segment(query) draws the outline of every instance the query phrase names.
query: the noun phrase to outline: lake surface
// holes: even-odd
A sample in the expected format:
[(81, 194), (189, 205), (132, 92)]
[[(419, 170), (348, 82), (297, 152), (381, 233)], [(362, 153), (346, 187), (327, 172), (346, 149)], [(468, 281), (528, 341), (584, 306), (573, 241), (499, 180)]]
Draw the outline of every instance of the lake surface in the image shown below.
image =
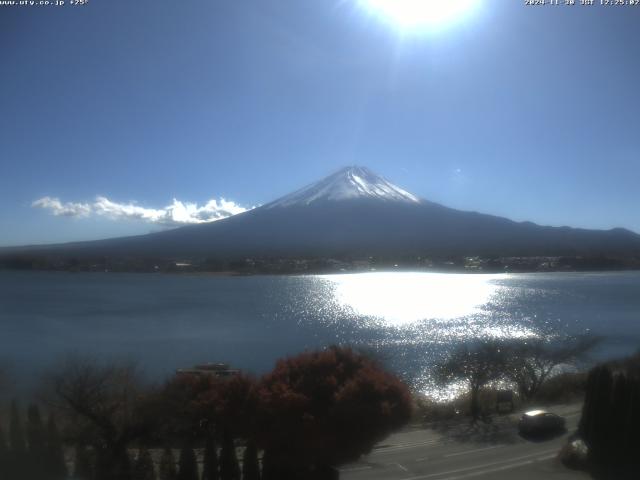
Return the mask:
[(277, 358), (329, 344), (350, 344), (375, 351), (385, 362), (419, 388), (427, 388), (429, 364), (437, 361), (456, 343), (481, 337), (509, 338), (535, 336), (541, 329), (577, 333), (591, 332), (606, 337), (596, 355), (601, 358), (625, 355), (640, 349), (640, 272), (583, 274), (574, 273), (498, 274), (373, 273), (315, 276), (222, 277), (202, 275), (60, 273), (54, 272), (0, 272), (0, 363), (9, 364), (18, 378), (30, 378), (55, 364), (56, 359), (70, 352), (119, 357), (124, 356), (139, 360), (144, 370), (154, 375), (166, 375), (179, 367), (188, 367), (198, 363), (223, 361), (258, 374), (270, 370)]

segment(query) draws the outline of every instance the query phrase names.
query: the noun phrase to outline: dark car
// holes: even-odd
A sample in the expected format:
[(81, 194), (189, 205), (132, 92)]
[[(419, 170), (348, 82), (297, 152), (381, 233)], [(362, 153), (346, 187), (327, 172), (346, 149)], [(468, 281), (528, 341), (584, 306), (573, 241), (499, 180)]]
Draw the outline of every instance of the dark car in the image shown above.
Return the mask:
[(558, 432), (565, 430), (565, 419), (553, 413), (543, 410), (533, 410), (523, 414), (519, 422), (518, 427), (521, 434), (544, 434)]

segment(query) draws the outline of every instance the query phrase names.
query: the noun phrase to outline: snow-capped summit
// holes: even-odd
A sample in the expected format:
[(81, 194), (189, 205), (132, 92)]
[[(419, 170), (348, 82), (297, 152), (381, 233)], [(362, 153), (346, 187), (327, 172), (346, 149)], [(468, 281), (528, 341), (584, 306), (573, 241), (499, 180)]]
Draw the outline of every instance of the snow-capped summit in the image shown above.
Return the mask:
[(329, 201), (339, 201), (353, 199), (374, 199), (388, 201), (420, 204), (421, 200), (412, 194), (393, 184), (364, 167), (353, 166), (344, 168), (333, 174), (321, 180), (265, 205), (265, 208), (300, 206), (310, 205), (314, 203)]

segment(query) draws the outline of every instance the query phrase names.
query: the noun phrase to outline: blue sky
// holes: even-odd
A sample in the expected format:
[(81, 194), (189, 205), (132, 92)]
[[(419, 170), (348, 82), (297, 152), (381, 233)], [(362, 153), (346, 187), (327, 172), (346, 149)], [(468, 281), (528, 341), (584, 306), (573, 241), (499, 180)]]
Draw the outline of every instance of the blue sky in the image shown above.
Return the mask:
[[(637, 48), (640, 7), (525, 7), (522, 2), (480, 0), (474, 11), (450, 25), (407, 30), (363, 8), (360, 0), (189, 0), (169, 2), (142, 0), (92, 0), (83, 7), (0, 7), (0, 173), (0, 245), (53, 242), (143, 233), (166, 227), (145, 215), (177, 202), (202, 205), (215, 198), (217, 203), (204, 212), (219, 212), (221, 197), (229, 202), (227, 210), (261, 204), (350, 164), (365, 165), (416, 195), (450, 206), (547, 224), (599, 228), (624, 227), (640, 232), (640, 121), (640, 59)], [(54, 217), (55, 199), (72, 210)], [(114, 205), (98, 214), (96, 196)], [(44, 198), (50, 208), (34, 208), (33, 202)], [(82, 215), (82, 206), (89, 206), (91, 213)]]

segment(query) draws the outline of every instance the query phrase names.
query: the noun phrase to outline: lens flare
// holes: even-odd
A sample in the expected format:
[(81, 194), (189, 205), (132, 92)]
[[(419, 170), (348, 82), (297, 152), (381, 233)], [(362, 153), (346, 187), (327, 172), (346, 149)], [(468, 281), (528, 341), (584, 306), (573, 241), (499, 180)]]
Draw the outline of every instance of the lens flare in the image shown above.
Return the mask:
[(414, 30), (424, 28), (431, 29), (438, 28), (462, 19), (474, 11), (482, 0), (359, 0), (361, 5), (368, 11), (379, 16), (404, 30)]

